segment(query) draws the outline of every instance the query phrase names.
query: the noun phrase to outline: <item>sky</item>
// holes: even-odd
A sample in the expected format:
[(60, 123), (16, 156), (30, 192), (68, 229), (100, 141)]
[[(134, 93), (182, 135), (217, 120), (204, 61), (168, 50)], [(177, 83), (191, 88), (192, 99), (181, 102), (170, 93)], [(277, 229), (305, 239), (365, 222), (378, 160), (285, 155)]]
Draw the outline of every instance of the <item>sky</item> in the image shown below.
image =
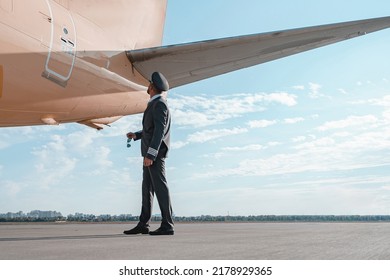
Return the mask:
[[(172, 116), (171, 148), (167, 164), (167, 173), (174, 213), (179, 216), (214, 215), (355, 215), (390, 214), (390, 29), (358, 38), (173, 89), (169, 92), (168, 101)], [(100, 132), (78, 124), (0, 129), (0, 213), (36, 210), (54, 210), (66, 215), (78, 212), (96, 214), (128, 214), (139, 215), (141, 204), (142, 160), (140, 154), (140, 142), (133, 142), (131, 148), (126, 148), (125, 133), (141, 129), (142, 114), (125, 117)], [(311, 1), (207, 0), (193, 1), (169, 0), (163, 45), (235, 36), (384, 16), (390, 16), (390, 1)], [(157, 201), (153, 213), (159, 213)]]

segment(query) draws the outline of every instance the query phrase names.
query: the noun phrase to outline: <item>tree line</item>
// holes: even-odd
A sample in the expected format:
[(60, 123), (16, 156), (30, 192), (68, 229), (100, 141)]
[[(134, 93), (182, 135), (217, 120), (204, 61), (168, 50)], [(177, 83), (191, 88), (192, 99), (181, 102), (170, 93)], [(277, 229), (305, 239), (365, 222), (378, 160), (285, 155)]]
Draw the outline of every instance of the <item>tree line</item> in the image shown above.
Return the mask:
[[(390, 215), (261, 215), (239, 216), (222, 216), (202, 215), (200, 216), (175, 216), (174, 219), (177, 222), (390, 222)], [(136, 222), (139, 220), (139, 216), (134, 216), (129, 214), (115, 215), (102, 215), (82, 214), (79, 213), (75, 214), (71, 214), (66, 217), (61, 216), (57, 217), (16, 217), (12, 218), (6, 217), (0, 217), (0, 222), (132, 222), (132, 221)], [(161, 221), (161, 216), (153, 216), (151, 221)]]

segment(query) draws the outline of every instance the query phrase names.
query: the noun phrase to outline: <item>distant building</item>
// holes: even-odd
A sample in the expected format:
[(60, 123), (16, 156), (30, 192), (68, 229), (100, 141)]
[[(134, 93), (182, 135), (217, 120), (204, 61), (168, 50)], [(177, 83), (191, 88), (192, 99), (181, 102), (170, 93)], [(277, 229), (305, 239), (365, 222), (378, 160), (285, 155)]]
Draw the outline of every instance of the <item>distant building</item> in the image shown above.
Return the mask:
[(62, 217), (62, 214), (60, 212), (54, 211), (48, 211), (34, 210), (30, 212), (25, 216), (32, 218), (57, 218)]

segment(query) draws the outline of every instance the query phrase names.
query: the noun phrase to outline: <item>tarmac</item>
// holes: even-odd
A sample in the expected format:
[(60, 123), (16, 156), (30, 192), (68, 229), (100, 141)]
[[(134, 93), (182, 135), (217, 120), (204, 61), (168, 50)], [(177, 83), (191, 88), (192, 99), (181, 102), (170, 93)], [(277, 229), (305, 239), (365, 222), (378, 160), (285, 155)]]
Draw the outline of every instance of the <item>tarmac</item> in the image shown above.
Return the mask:
[[(129, 236), (122, 234), (123, 230), (132, 228), (135, 224), (111, 223), (94, 224), (48, 223), (26, 223), (22, 224), (0, 224), (0, 260), (7, 260), (390, 260), (390, 223), (176, 223), (174, 236), (155, 236), (143, 235)], [(159, 224), (152, 224), (151, 229), (156, 229)]]

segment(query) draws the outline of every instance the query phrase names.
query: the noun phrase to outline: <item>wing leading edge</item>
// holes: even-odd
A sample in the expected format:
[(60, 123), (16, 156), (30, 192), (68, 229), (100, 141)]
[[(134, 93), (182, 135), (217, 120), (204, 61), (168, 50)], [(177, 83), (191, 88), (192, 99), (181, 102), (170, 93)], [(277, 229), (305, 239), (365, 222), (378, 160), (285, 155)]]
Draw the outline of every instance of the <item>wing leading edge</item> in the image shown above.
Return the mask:
[(169, 81), (171, 88), (187, 84), (204, 79), (248, 67), (274, 60), (334, 43), (353, 38), (390, 27), (390, 17), (377, 18), (318, 26), (242, 36), (177, 45), (135, 50), (126, 52), (135, 69), (148, 80), (153, 71), (163, 72)]

